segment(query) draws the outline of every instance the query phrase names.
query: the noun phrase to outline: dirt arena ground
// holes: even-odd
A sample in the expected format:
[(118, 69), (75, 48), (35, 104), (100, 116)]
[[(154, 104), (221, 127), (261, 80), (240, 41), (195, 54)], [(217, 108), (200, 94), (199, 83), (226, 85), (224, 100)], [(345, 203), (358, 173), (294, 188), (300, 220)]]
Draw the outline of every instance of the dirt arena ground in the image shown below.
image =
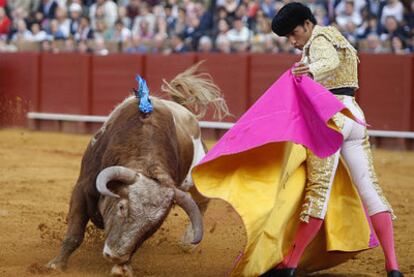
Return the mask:
[[(71, 190), (78, 176), (81, 157), (90, 137), (89, 135), (72, 135), (55, 133), (35, 132), (24, 130), (0, 130), (0, 276), (108, 276), (112, 265), (103, 259), (102, 254), (103, 241), (101, 232), (89, 225), (85, 242), (72, 257), (65, 273), (46, 270), (43, 266), (58, 253), (60, 243), (65, 231), (65, 220)], [(177, 244), (188, 220), (179, 207), (175, 208), (161, 228), (135, 255), (132, 265), (137, 276), (225, 276), (242, 246), (244, 239), (244, 233), (239, 220), (230, 207), (221, 201), (216, 200), (210, 205), (205, 218), (205, 237), (200, 246), (190, 253), (184, 253)], [(414, 153), (374, 150), (375, 162), (381, 183), (398, 217), (395, 226), (397, 252), (402, 271), (408, 276), (414, 276)], [(379, 247), (361, 254), (344, 264), (330, 270), (314, 274), (312, 276), (335, 276), (340, 277), (351, 276), (385, 276), (382, 253)]]

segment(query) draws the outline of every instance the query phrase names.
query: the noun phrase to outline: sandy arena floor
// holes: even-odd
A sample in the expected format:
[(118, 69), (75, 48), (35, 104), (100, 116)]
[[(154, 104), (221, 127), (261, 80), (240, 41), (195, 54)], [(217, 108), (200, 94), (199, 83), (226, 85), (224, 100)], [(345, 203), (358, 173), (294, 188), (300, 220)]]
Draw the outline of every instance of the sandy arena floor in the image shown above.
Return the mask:
[[(112, 265), (103, 259), (102, 254), (103, 241), (101, 232), (90, 226), (84, 243), (72, 257), (65, 273), (49, 271), (42, 266), (57, 254), (66, 228), (65, 221), (71, 190), (78, 176), (81, 157), (91, 136), (34, 132), (23, 130), (0, 130), (0, 276), (108, 276)], [(200, 246), (191, 253), (184, 253), (177, 244), (185, 228), (184, 225), (188, 220), (180, 208), (175, 208), (159, 231), (136, 253), (132, 265), (137, 276), (153, 277), (158, 276), (225, 276), (244, 242), (244, 234), (238, 218), (228, 205), (221, 201), (216, 200), (211, 203), (205, 218), (205, 237)], [(396, 247), (402, 271), (408, 276), (414, 276), (414, 153), (377, 150), (374, 152), (377, 171), (384, 190), (394, 208), (399, 219), (395, 222)], [(361, 254), (341, 266), (313, 275), (320, 276), (354, 277), (361, 276), (385, 276), (382, 253), (379, 247)]]

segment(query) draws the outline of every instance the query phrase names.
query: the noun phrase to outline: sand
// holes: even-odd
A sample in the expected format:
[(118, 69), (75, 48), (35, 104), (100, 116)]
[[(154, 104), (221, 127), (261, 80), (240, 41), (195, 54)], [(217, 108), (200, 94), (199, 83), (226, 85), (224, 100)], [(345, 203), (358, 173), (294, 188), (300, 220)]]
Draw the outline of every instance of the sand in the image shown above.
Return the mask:
[[(85, 242), (70, 259), (68, 268), (64, 273), (48, 270), (44, 265), (57, 254), (66, 229), (65, 219), (72, 188), (79, 174), (80, 160), (91, 136), (28, 131), (21, 129), (0, 129), (0, 276), (109, 276), (112, 265), (102, 257), (103, 233), (92, 226), (88, 226)], [(155, 235), (146, 242), (135, 255), (132, 264), (136, 276), (225, 276), (230, 269), (244, 242), (244, 232), (238, 217), (225, 202), (213, 199), (205, 216), (205, 236), (201, 244), (189, 253), (183, 252), (178, 243), (185, 229), (188, 219), (179, 207), (174, 208), (165, 222)], [(374, 150), (375, 163), (381, 184), (398, 217), (395, 223), (396, 247), (402, 271), (408, 276), (414, 276), (414, 153), (382, 150)], [(380, 247), (360, 254), (355, 258), (335, 268), (314, 274), (314, 276), (385, 276), (383, 256)]]

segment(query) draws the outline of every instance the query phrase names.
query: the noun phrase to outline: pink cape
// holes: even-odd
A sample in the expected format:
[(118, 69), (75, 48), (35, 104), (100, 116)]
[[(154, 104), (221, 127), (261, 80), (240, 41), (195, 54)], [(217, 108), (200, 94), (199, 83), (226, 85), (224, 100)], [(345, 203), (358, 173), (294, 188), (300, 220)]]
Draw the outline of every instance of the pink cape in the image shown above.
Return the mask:
[[(276, 81), (218, 142), (200, 163), (205, 163), (221, 156), (239, 153), (273, 142), (289, 141), (303, 145), (321, 158), (329, 156), (336, 152), (341, 147), (343, 138), (341, 133), (327, 126), (327, 122), (337, 113), (347, 108), (330, 91), (308, 77), (294, 77), (289, 69)], [(364, 124), (360, 120), (355, 121)]]

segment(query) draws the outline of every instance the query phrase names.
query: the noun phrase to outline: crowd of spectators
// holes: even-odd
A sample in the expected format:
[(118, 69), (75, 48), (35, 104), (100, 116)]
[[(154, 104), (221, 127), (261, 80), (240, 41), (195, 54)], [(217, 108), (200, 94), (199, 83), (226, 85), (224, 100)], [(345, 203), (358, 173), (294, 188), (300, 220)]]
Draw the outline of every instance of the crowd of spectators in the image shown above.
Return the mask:
[[(272, 33), (270, 25), (272, 18), (283, 5), (292, 1), (271, 0), (88, 0), (0, 0), (0, 52), (30, 50), (48, 52), (87, 52), (103, 55), (113, 52), (138, 53), (180, 53), (192, 51), (229, 53), (233, 52), (286, 53), (295, 53), (296, 50), (291, 47), (284, 37), (279, 37)], [(405, 54), (414, 52), (414, 1), (386, 0), (308, 0), (303, 2), (311, 8), (319, 25), (335, 25), (359, 51), (374, 53), (388, 53)]]

